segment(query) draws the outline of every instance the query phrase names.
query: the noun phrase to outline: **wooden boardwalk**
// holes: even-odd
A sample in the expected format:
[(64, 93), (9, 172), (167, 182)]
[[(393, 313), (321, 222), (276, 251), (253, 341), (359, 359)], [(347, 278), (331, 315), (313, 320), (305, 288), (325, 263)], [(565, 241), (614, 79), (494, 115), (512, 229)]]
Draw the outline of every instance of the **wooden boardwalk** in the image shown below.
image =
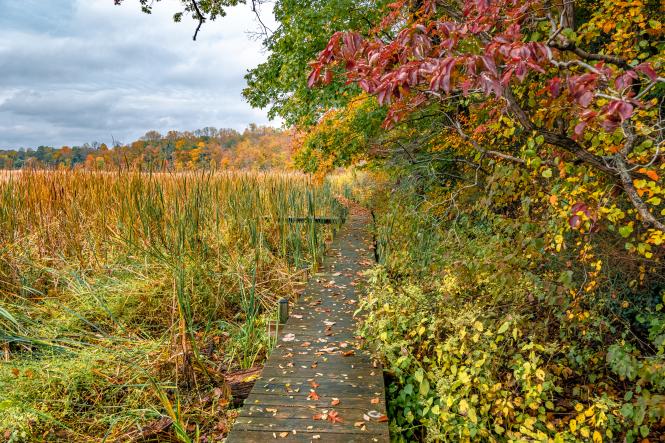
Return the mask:
[(313, 276), (279, 336), (278, 342), (245, 403), (227, 439), (231, 443), (277, 440), (295, 442), (389, 442), (382, 368), (364, 351), (358, 349), (355, 336), (356, 284), (360, 282), (359, 274), (373, 263), (365, 227), (369, 222), (366, 214), (352, 211), (346, 224), (337, 235), (319, 273)]

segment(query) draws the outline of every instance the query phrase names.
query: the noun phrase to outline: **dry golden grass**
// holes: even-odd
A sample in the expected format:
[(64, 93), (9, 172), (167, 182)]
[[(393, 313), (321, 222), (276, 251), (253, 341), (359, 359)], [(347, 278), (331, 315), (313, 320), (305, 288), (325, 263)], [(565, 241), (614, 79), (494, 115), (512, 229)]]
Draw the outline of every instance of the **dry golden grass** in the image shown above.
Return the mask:
[(271, 344), (265, 331), (278, 297), (293, 295), (303, 271), (317, 262), (332, 229), (310, 223), (288, 224), (288, 216), (331, 216), (342, 212), (329, 185), (313, 183), (308, 176), (290, 173), (215, 173), (197, 172), (173, 174), (107, 173), (76, 171), (26, 171), (0, 173), (0, 348), (6, 361), (0, 369), (0, 390), (6, 397), (0, 408), (0, 430), (20, 441), (44, 437), (74, 441), (109, 441), (136, 436), (138, 428), (156, 428), (167, 419), (171, 424), (158, 433), (172, 436), (193, 433), (197, 428), (213, 437), (223, 435), (228, 412), (225, 403), (225, 373), (259, 364)]

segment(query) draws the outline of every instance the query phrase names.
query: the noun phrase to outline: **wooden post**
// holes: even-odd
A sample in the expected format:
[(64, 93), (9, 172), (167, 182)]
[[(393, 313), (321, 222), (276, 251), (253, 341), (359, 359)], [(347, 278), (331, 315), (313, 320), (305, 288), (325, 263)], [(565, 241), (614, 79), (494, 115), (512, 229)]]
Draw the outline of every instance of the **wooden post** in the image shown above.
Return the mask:
[(280, 325), (285, 324), (289, 316), (289, 303), (287, 299), (285, 298), (281, 298), (278, 303), (278, 315), (279, 323)]

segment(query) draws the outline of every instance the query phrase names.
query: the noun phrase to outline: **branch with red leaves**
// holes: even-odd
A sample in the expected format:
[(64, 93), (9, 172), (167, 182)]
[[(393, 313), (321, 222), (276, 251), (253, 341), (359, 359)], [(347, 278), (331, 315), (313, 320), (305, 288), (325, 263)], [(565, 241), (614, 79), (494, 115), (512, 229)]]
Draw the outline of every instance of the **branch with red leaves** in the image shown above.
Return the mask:
[[(611, 133), (620, 127), (632, 127), (636, 110), (650, 106), (641, 98), (658, 83), (665, 81), (648, 62), (632, 67), (620, 58), (587, 52), (573, 44), (554, 30), (548, 42), (528, 41), (527, 35), (530, 24), (539, 19), (534, 11), (544, 10), (542, 0), (465, 0), (461, 11), (436, 12), (442, 6), (435, 0), (422, 0), (418, 11), (414, 13), (409, 2), (403, 0), (394, 3), (379, 29), (393, 29), (403, 23), (401, 31), (390, 41), (364, 37), (354, 32), (340, 32), (333, 35), (326, 47), (312, 64), (308, 84), (312, 87), (318, 83), (330, 83), (336, 68), (343, 68), (348, 82), (356, 83), (361, 89), (376, 96), (380, 104), (391, 106), (383, 127), (390, 128), (415, 109), (430, 102), (431, 97), (461, 93), (466, 96), (478, 93), (505, 100), (508, 110), (527, 132), (543, 136), (546, 143), (563, 149), (579, 162), (605, 174), (623, 188), (645, 224), (663, 230), (663, 225), (649, 211), (632, 184), (634, 178), (643, 178), (628, 161), (628, 151), (622, 149), (618, 155), (621, 159), (602, 157), (585, 148), (582, 143), (586, 131), (593, 126)], [(527, 79), (547, 80), (547, 91), (553, 101), (560, 98), (567, 100), (570, 113), (563, 116), (571, 123), (572, 134), (554, 131), (536, 124), (514, 96), (513, 88)], [(515, 162), (518, 158), (500, 152), (496, 157)]]

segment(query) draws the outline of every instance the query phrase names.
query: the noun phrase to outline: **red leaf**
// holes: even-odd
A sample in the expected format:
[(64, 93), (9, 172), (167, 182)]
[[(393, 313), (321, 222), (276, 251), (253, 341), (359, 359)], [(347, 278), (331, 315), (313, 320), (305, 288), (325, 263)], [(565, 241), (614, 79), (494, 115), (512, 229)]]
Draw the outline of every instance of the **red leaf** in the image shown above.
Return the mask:
[(309, 74), (307, 83), (309, 88), (312, 88), (316, 83), (320, 74), (321, 67), (317, 67)]
[(658, 76), (656, 72), (653, 68), (650, 63), (646, 62), (639, 65), (634, 68), (635, 70), (644, 74), (649, 78), (652, 82), (657, 80)]

